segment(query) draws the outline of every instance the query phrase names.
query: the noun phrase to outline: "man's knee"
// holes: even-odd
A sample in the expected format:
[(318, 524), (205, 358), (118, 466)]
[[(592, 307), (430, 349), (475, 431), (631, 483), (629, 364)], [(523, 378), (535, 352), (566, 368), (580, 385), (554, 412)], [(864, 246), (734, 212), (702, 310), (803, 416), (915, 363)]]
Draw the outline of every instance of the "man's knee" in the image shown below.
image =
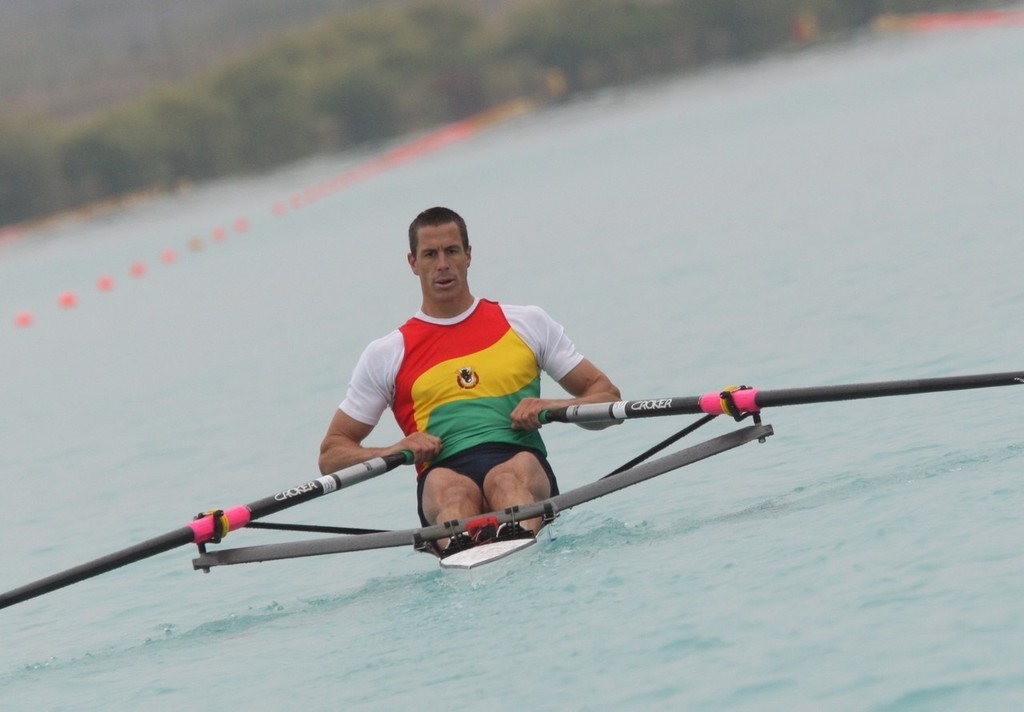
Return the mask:
[(533, 455), (528, 453), (521, 453), (515, 457), (495, 467), (489, 472), (485, 481), (484, 493), (488, 500), (502, 500), (517, 499), (520, 501), (506, 502), (501, 506), (526, 502), (547, 496), (550, 489), (547, 473)]
[(481, 504), (482, 494), (477, 486), (471, 481), (467, 483), (457, 482), (443, 489), (439, 494), (438, 498), (444, 507), (450, 507), (465, 504), (477, 507)]
[(436, 521), (435, 517), (443, 512), (479, 510), (483, 501), (483, 495), (476, 483), (470, 479), (453, 471), (446, 471), (436, 470), (429, 473), (423, 490), (422, 505), (425, 516), (431, 521)]
[(502, 491), (512, 489), (521, 489), (525, 484), (528, 478), (523, 474), (503, 464), (496, 467), (489, 472), (485, 480), (485, 491), (494, 490)]

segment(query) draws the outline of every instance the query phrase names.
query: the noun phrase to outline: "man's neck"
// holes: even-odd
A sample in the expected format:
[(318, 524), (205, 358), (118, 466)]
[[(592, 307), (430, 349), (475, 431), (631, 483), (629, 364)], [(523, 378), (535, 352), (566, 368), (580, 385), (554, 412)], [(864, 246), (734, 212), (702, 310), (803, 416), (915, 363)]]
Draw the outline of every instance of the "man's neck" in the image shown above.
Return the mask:
[(432, 302), (430, 303), (424, 302), (421, 307), (421, 312), (430, 317), (438, 319), (445, 319), (455, 317), (467, 311), (475, 304), (476, 300), (470, 293), (464, 297), (456, 301)]

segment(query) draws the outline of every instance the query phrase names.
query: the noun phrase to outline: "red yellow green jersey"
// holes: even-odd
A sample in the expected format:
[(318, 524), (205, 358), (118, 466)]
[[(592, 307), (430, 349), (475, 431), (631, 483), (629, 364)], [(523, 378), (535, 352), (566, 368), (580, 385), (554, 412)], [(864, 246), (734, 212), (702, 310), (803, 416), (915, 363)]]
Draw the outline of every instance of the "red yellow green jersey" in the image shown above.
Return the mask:
[(583, 359), (560, 325), (538, 307), (517, 307), (478, 299), (468, 311), (451, 319), (435, 319), (419, 313), (398, 329), (367, 347), (357, 366), (341, 409), (360, 422), (376, 425), (385, 407), (390, 406), (403, 433), (428, 432), (441, 438), (443, 447), (439, 460), (480, 444), (499, 442), (527, 446), (546, 453), (539, 431), (512, 430), (509, 415), (522, 398), (540, 396), (542, 371), (558, 381)]

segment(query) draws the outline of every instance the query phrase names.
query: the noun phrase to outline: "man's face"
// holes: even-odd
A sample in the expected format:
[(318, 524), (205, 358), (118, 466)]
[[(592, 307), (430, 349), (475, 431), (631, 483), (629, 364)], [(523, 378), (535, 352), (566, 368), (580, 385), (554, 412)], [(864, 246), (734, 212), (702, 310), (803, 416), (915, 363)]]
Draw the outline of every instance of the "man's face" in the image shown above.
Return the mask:
[(458, 227), (454, 222), (436, 226), (425, 226), (418, 229), (417, 252), (408, 254), (408, 260), (413, 272), (420, 278), (425, 313), (437, 316), (453, 316), (468, 307), (472, 299), (469, 289), (467, 275), (472, 253), (469, 248), (464, 248)]

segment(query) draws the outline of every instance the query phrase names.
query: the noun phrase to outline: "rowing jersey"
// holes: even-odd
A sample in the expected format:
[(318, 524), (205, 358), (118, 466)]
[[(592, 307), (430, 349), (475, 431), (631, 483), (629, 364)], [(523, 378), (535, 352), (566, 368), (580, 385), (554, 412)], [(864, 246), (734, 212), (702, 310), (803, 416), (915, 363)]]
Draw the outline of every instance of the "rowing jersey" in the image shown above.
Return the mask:
[[(442, 438), (441, 460), (478, 444), (498, 442), (529, 446), (547, 454), (538, 430), (512, 430), (509, 415), (522, 398), (540, 396), (540, 376), (542, 371), (558, 382), (584, 359), (561, 326), (539, 307), (506, 305), (478, 298), (467, 311), (453, 318), (432, 318), (421, 311), (399, 328), (368, 345), (358, 361), (340, 409), (356, 420), (374, 427), (388, 406), (404, 433), (426, 432)], [(421, 474), (431, 463), (421, 463), (418, 468)]]

